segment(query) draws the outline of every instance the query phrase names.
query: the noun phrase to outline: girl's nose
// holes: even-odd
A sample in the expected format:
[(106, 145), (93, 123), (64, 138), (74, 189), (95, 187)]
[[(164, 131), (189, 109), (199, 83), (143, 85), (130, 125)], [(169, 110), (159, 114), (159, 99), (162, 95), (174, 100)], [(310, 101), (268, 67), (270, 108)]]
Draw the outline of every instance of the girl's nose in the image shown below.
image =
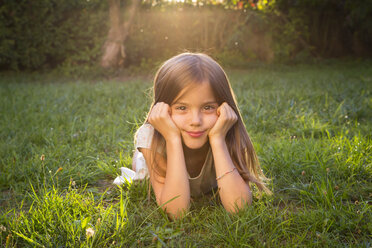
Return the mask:
[(196, 126), (202, 125), (201, 124), (202, 120), (201, 119), (201, 113), (198, 111), (194, 111), (192, 114), (191, 125)]

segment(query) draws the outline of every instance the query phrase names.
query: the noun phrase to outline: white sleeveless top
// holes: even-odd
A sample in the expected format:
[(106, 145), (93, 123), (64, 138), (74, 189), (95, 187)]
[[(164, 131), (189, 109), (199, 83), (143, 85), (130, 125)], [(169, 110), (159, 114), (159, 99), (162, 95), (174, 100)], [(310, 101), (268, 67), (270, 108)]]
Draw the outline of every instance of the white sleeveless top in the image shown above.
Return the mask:
[[(209, 149), (206, 159), (200, 172), (198, 176), (192, 178), (188, 175), (189, 180), (190, 190), (191, 197), (199, 197), (210, 192), (213, 189), (217, 188), (216, 174), (213, 159), (213, 155), (211, 149)], [(151, 124), (143, 124), (137, 131), (135, 138), (135, 148), (136, 150), (133, 157), (133, 161), (136, 165), (136, 173), (140, 172), (146, 174), (148, 177), (148, 167), (144, 161), (142, 153), (137, 148), (143, 148), (150, 149), (154, 133), (154, 129)], [(157, 152), (159, 152), (162, 156), (166, 156), (166, 151), (159, 147)], [(135, 163), (139, 160), (141, 163)], [(145, 166), (141, 166), (141, 164), (145, 164)]]

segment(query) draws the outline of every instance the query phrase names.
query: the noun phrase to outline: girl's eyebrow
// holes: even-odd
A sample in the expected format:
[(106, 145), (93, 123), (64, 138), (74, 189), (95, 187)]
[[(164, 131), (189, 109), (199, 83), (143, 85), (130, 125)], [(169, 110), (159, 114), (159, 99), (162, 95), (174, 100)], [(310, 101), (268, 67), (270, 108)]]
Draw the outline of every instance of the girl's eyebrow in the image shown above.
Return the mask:
[(218, 102), (216, 101), (209, 101), (205, 103), (203, 104), (218, 104)]
[[(207, 101), (203, 103), (203, 105), (212, 104), (218, 104), (217, 101)], [(186, 102), (178, 101), (174, 103), (172, 104), (190, 105)]]
[(179, 101), (177, 101), (172, 104), (172, 105), (176, 104), (187, 105), (187, 103)]

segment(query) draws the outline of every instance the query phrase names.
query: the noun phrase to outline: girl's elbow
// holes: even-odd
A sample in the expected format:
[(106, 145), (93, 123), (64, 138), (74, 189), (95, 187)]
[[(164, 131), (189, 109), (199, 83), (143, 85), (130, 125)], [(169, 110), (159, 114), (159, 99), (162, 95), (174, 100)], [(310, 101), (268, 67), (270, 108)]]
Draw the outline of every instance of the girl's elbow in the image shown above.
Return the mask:
[(252, 195), (250, 191), (245, 194), (242, 195), (229, 204), (224, 204), (224, 208), (230, 213), (236, 213), (248, 206), (250, 206), (252, 203)]
[(174, 208), (174, 209), (168, 207), (163, 208), (163, 209), (172, 220), (181, 219), (187, 214), (189, 210), (189, 206), (185, 206), (185, 207)]
[(169, 212), (167, 213), (170, 219), (173, 220), (177, 220), (181, 219), (186, 216), (187, 212), (188, 214), (188, 209), (180, 209), (175, 213), (171, 213)]
[(167, 214), (171, 219), (180, 219), (184, 217), (189, 210), (190, 205), (190, 201), (181, 201), (176, 202), (173, 202), (173, 205), (171, 202), (167, 203), (161, 205), (162, 208)]

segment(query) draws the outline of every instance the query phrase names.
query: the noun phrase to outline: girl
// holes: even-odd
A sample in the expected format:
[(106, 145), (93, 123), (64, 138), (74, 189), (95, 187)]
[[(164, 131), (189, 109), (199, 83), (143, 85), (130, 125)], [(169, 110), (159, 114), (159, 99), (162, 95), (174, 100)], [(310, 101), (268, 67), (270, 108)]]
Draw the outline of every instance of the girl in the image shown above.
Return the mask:
[(222, 203), (226, 211), (233, 212), (247, 204), (251, 204), (252, 198), (249, 182), (255, 183), (261, 191), (270, 192), (259, 178), (265, 178), (261, 171), (253, 146), (247, 133), (226, 74), (218, 63), (205, 54), (195, 53), (182, 53), (168, 60), (162, 65), (156, 74), (154, 81), (154, 99), (145, 122), (138, 130), (136, 134), (134, 161), (144, 160), (144, 167), (133, 164), (134, 170), (143, 174), (149, 174), (152, 187), (158, 204), (172, 217), (180, 217), (189, 207), (191, 197), (198, 197), (218, 187), (218, 192)]

